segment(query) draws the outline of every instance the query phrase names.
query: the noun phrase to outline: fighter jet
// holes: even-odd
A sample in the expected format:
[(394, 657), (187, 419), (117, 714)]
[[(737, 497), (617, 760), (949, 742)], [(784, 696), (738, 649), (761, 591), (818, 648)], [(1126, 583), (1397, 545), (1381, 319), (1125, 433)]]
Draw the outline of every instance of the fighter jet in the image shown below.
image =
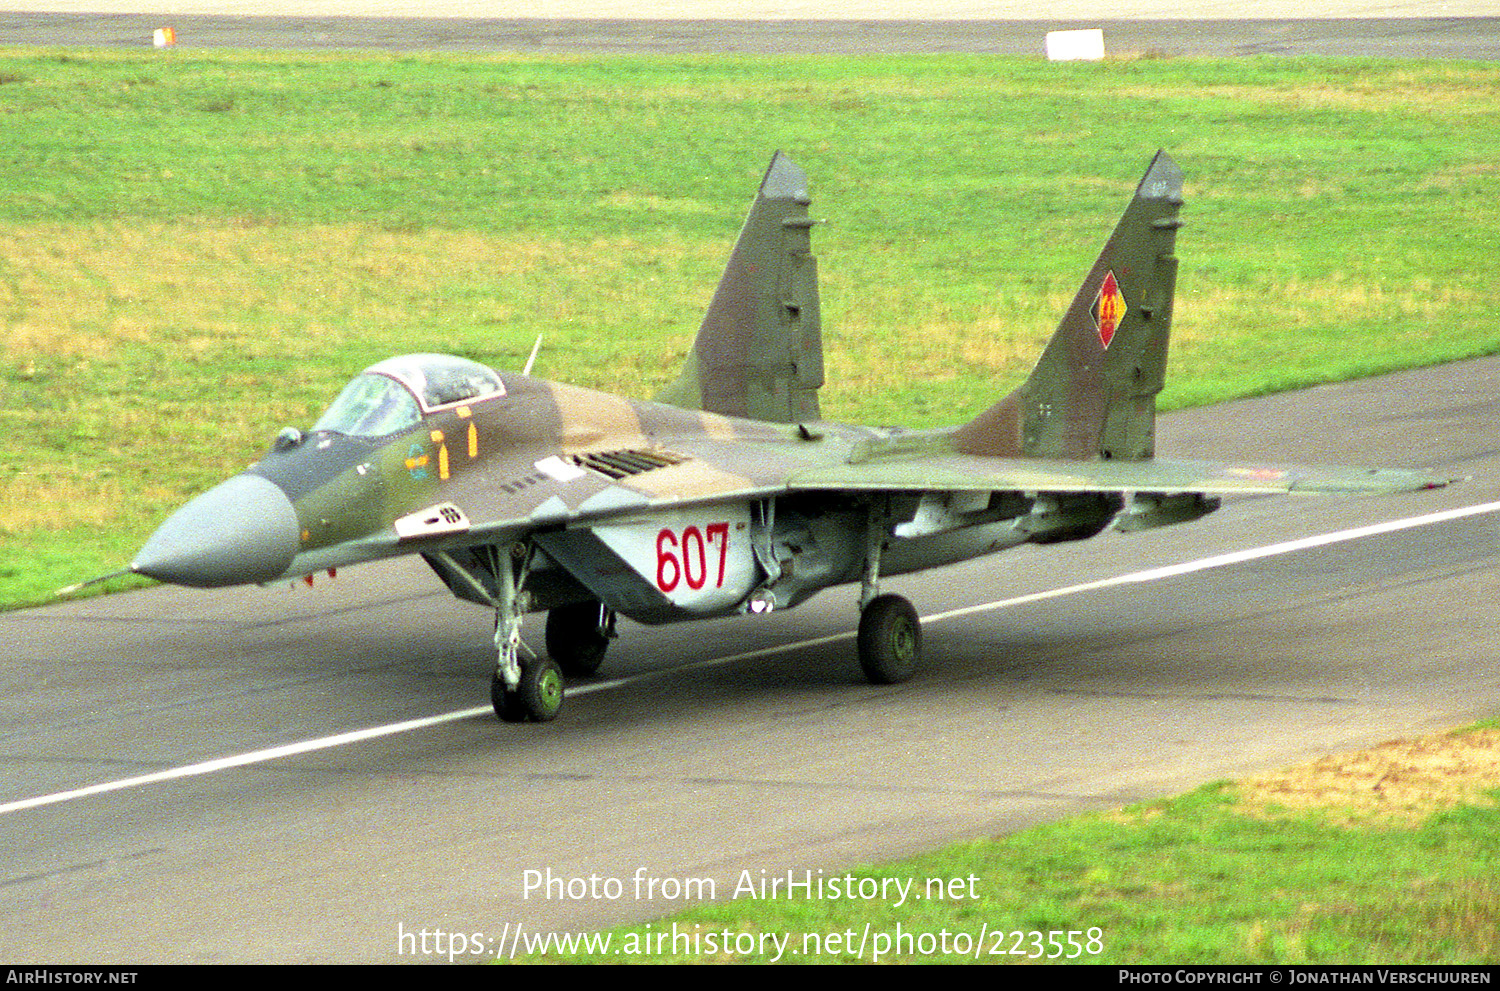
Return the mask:
[[(1165, 152), (1156, 155), (1028, 379), (970, 421), (945, 429), (899, 430), (827, 423), (819, 415), (818, 391), (824, 380), (817, 267), (811, 248), (807, 176), (781, 152), (772, 159), (682, 371), (653, 401), (637, 401), (494, 369), (463, 357), (419, 353), (384, 360), (358, 373), (309, 431), (286, 428), (260, 462), (181, 507), (147, 540), (128, 570), (165, 582), (201, 588), (277, 582), (398, 555), (419, 554), (455, 596), (495, 611), (493, 706), (503, 721), (551, 721), (563, 704), (565, 677), (589, 676), (600, 666), (620, 614), (649, 625), (787, 609), (834, 585), (858, 587), (857, 661), (870, 682), (895, 684), (911, 677), (919, 664), (922, 634), (918, 615), (906, 598), (881, 592), (881, 578), (949, 564), (1024, 544), (1082, 540), (1107, 528), (1135, 531), (1196, 520), (1217, 509), (1224, 493), (1393, 493), (1444, 484), (1407, 471), (1163, 460), (1155, 457), (1154, 422), (1172, 319), (1183, 174)], [(546, 610), (544, 657), (520, 639), (524, 616)]]

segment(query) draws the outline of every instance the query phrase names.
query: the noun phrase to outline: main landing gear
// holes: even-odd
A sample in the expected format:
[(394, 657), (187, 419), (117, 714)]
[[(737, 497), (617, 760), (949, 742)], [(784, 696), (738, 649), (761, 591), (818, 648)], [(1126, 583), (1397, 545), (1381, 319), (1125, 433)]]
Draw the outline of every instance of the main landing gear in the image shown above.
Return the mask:
[(879, 592), (880, 559), (888, 526), (887, 507), (882, 507), (883, 511), (871, 510), (860, 601), (861, 615), (857, 637), (857, 647), (860, 666), (867, 679), (873, 684), (896, 684), (910, 679), (915, 673), (921, 655), (921, 632), (919, 614), (909, 601), (899, 595)]
[(586, 677), (595, 673), (602, 663), (610, 640), (615, 636), (616, 615), (612, 609), (597, 601), (587, 601), (555, 607), (549, 611), (546, 623), (545, 643), (549, 656), (556, 661), (566, 675), (573, 677)]
[(872, 599), (862, 610), (857, 639), (859, 664), (867, 679), (873, 684), (892, 684), (906, 681), (914, 675), (921, 652), (921, 633), (919, 616), (911, 603), (899, 595), (883, 594)]

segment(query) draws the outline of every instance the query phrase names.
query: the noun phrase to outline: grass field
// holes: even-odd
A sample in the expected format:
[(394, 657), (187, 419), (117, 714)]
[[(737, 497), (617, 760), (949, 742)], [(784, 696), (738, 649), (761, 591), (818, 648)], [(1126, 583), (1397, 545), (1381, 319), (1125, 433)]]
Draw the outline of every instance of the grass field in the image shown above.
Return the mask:
[(1500, 66), (1490, 63), (1151, 59), (1063, 65), (989, 57), (570, 59), (0, 49), (0, 315), (5, 325), (0, 377), (0, 604), (42, 601), (59, 585), (119, 568), (174, 505), (256, 459), (283, 424), (308, 425), (349, 375), (387, 354), (436, 349), (516, 368), (539, 333), (546, 336), (538, 375), (649, 397), (683, 356), (770, 151), (784, 147), (812, 176), (828, 355), (824, 410), (830, 419), (929, 426), (966, 417), (1016, 382), (1047, 335), (1156, 147), (1168, 147), (1189, 175), (1168, 408), (1495, 351), (1499, 344), (1488, 265), (1500, 216)]
[(1007, 837), (966, 842), (909, 860), (823, 875), (824, 887), (784, 888), (778, 897), (762, 899), (757, 875), (739, 897), (613, 932), (589, 934), (594, 945), (521, 956), (524, 962), (776, 962), (1198, 964), (1492, 964), (1500, 955), (1500, 733), (1492, 725), (1332, 756), (1242, 782), (1211, 784), (1181, 797), (1044, 825)]

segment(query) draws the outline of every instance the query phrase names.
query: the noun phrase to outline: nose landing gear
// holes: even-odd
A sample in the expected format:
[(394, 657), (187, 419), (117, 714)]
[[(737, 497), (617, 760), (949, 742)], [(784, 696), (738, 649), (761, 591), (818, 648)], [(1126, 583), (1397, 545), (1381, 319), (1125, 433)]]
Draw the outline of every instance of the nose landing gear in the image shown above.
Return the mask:
[(530, 567), (533, 552), (527, 544), (515, 544), (507, 550), (492, 548), (491, 566), (495, 577), (495, 643), (497, 654), (496, 668), (491, 687), (492, 704), (498, 717), (505, 722), (548, 722), (556, 717), (563, 704), (565, 692), (563, 671), (551, 658), (537, 658), (521, 640), (520, 630), (526, 604), (522, 587)]

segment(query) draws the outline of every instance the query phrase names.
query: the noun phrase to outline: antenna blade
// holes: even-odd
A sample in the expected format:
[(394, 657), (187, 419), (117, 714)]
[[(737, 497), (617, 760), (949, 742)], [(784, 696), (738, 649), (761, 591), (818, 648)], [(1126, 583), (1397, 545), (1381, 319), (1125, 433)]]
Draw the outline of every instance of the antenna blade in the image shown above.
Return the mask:
[(542, 341), (542, 335), (539, 334), (521, 374), (529, 376), (535, 360), (539, 352)]

